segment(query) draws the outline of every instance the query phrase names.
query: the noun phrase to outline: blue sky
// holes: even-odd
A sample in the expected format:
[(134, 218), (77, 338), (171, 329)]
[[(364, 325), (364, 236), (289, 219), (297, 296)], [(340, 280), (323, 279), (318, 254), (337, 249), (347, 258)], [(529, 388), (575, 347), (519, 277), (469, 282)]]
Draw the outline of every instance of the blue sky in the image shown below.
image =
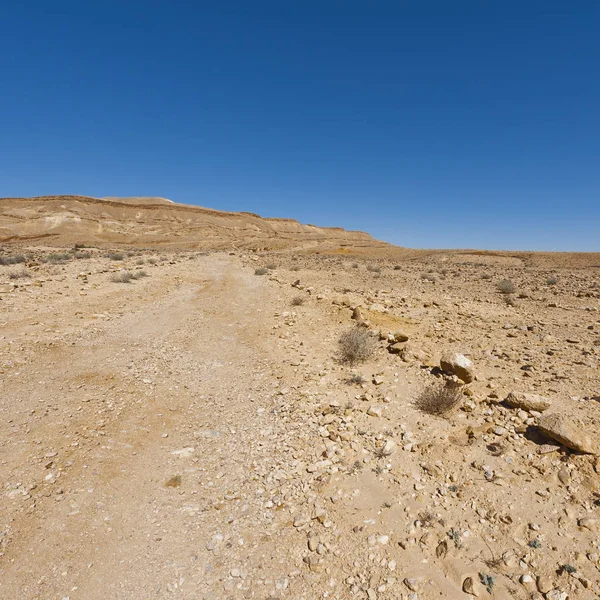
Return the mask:
[(200, 1), (50, 2), (1, 3), (0, 9), (0, 197), (72, 193), (96, 196), (155, 195), (225, 210), (243, 210), (319, 224), (366, 230), (375, 236), (403, 246), (600, 251), (600, 2), (581, 0), (365, 2), (323, 0), (204, 3)]

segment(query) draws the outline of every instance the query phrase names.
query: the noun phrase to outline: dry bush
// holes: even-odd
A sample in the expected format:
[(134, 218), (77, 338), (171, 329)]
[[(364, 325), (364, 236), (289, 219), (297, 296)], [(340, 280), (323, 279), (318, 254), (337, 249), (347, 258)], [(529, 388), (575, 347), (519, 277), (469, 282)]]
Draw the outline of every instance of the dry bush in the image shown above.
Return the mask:
[(134, 278), (131, 273), (130, 273), (126, 271), (124, 272), (114, 274), (110, 277), (111, 282), (118, 283), (130, 283)]
[(291, 302), (292, 306), (300, 306), (304, 304), (306, 299), (305, 298), (305, 297), (301, 295), (298, 295), (293, 298)]
[(551, 277), (546, 280), (546, 284), (550, 286), (552, 286), (556, 285), (558, 281), (556, 277)]
[(11, 279), (31, 278), (31, 274), (24, 267), (18, 271), (14, 271), (10, 272), (9, 277)]
[(105, 253), (105, 258), (116, 261), (120, 261), (124, 260), (125, 256), (123, 254), (115, 252), (110, 252), (106, 254)]
[(432, 283), (434, 283), (436, 282), (436, 278), (434, 274), (432, 273), (424, 273), (421, 275), (421, 279), (424, 281), (428, 281)]
[(276, 269), (277, 267), (277, 265), (273, 263), (268, 263), (270, 264), (265, 265), (267, 269), (272, 270)]
[(0, 256), (0, 265), (6, 266), (7, 265), (12, 265), (26, 262), (26, 259), (24, 255), (13, 255), (11, 256)]
[(414, 402), (415, 407), (419, 410), (428, 414), (439, 416), (444, 416), (448, 414), (462, 401), (463, 397), (459, 383), (451, 382), (437, 383), (431, 385), (424, 389)]
[(399, 265), (395, 265), (393, 268), (393, 270), (401, 270), (402, 267)]
[(290, 268), (290, 271), (294, 271), (295, 272), (300, 271), (300, 267), (297, 265), (295, 265)]
[(45, 257), (44, 256), (43, 262), (54, 264), (58, 264), (66, 262), (71, 260), (72, 256), (68, 253), (52, 253)]
[(140, 259), (137, 259), (135, 264), (138, 265), (143, 265), (145, 262), (143, 258), (138, 258)]
[(352, 263), (351, 268), (357, 269), (359, 268), (359, 264), (357, 263)]
[(153, 257), (147, 259), (148, 264), (155, 265), (157, 261), (157, 259)]
[(376, 273), (380, 273), (382, 268), (376, 265), (369, 265), (366, 267), (367, 271), (368, 271)]
[(257, 268), (254, 273), (256, 275), (260, 275), (260, 276), (264, 275), (268, 273), (268, 269), (263, 267), (261, 268)]
[(376, 345), (376, 340), (374, 335), (369, 331), (363, 327), (357, 326), (341, 334), (339, 341), (341, 360), (351, 364), (367, 360), (374, 352)]
[(499, 291), (504, 294), (514, 294), (516, 291), (516, 287), (514, 283), (510, 280), (504, 279), (499, 282), (497, 286)]
[(360, 374), (354, 373), (345, 381), (350, 385), (354, 384), (355, 385), (361, 385), (366, 382), (366, 379)]
[(142, 270), (138, 270), (131, 273), (131, 277), (134, 279), (138, 279), (148, 277), (148, 275), (146, 271)]
[(92, 257), (92, 253), (88, 252), (83, 252), (77, 251), (73, 253), (73, 257), (76, 259), (89, 259)]
[(517, 302), (513, 295), (511, 294), (508, 294), (504, 295), (504, 300), (506, 305), (511, 307), (515, 307), (517, 306)]

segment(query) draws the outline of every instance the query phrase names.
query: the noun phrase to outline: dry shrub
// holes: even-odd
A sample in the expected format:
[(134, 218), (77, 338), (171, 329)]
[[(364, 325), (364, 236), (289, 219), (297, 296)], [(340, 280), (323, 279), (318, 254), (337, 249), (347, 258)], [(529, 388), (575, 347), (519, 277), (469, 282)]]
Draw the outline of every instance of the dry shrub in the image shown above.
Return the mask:
[(293, 298), (291, 302), (292, 306), (300, 306), (304, 304), (306, 300), (304, 296), (298, 295)]
[(134, 278), (131, 273), (130, 273), (126, 271), (121, 273), (117, 273), (111, 276), (111, 282), (118, 283), (130, 283)]
[(268, 273), (268, 269), (263, 267), (264, 268), (257, 268), (254, 273), (256, 275), (262, 276)]
[(516, 287), (514, 283), (510, 280), (504, 279), (499, 282), (497, 286), (499, 291), (504, 294), (514, 294), (516, 291)]
[(381, 267), (376, 265), (369, 265), (365, 268), (370, 272), (379, 273), (381, 272)]
[(417, 409), (428, 414), (439, 416), (444, 416), (449, 414), (463, 399), (463, 395), (460, 388), (461, 386), (455, 382), (450, 381), (445, 383), (436, 383), (431, 385), (424, 389), (415, 401), (414, 404)]
[(24, 255), (14, 255), (12, 256), (0, 256), (0, 265), (6, 266), (7, 265), (12, 265), (26, 262), (26, 259)]
[(364, 361), (371, 357), (374, 352), (376, 345), (376, 340), (373, 334), (363, 327), (358, 326), (342, 333), (339, 339), (340, 353), (342, 361), (352, 364)]
[(18, 271), (14, 271), (10, 272), (9, 277), (11, 279), (31, 278), (31, 274), (24, 267)]

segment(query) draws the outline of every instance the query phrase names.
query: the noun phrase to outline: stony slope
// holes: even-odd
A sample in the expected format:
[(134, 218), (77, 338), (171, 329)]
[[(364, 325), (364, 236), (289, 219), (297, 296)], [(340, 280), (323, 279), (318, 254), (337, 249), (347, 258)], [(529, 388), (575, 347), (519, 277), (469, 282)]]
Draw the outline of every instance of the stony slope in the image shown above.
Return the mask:
[(45, 196), (33, 198), (0, 198), (0, 242), (42, 240), (53, 245), (77, 243), (114, 243), (148, 246), (213, 247), (242, 247), (262, 250), (295, 247), (312, 247), (337, 248), (346, 246), (375, 248), (388, 246), (363, 232), (351, 232), (338, 228), (323, 228), (312, 225), (305, 225), (291, 219), (264, 218), (251, 213), (236, 213), (219, 211), (196, 206), (177, 204), (163, 198), (96, 198), (81, 196)]

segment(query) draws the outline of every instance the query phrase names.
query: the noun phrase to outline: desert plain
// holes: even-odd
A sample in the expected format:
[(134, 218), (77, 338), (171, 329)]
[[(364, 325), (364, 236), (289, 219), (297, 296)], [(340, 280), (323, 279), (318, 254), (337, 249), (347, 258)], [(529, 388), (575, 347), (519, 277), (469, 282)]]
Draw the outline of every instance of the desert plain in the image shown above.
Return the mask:
[[(600, 254), (419, 250), (394, 247), (360, 233), (173, 204), (161, 199), (98, 199), (56, 196), (38, 199), (0, 199), (0, 596), (1, 600), (214, 599), (309, 599), (427, 600), (439, 598), (594, 599), (600, 591)], [(339, 339), (358, 331), (367, 351), (353, 355)], [(451, 391), (452, 405), (436, 409), (437, 395)]]

